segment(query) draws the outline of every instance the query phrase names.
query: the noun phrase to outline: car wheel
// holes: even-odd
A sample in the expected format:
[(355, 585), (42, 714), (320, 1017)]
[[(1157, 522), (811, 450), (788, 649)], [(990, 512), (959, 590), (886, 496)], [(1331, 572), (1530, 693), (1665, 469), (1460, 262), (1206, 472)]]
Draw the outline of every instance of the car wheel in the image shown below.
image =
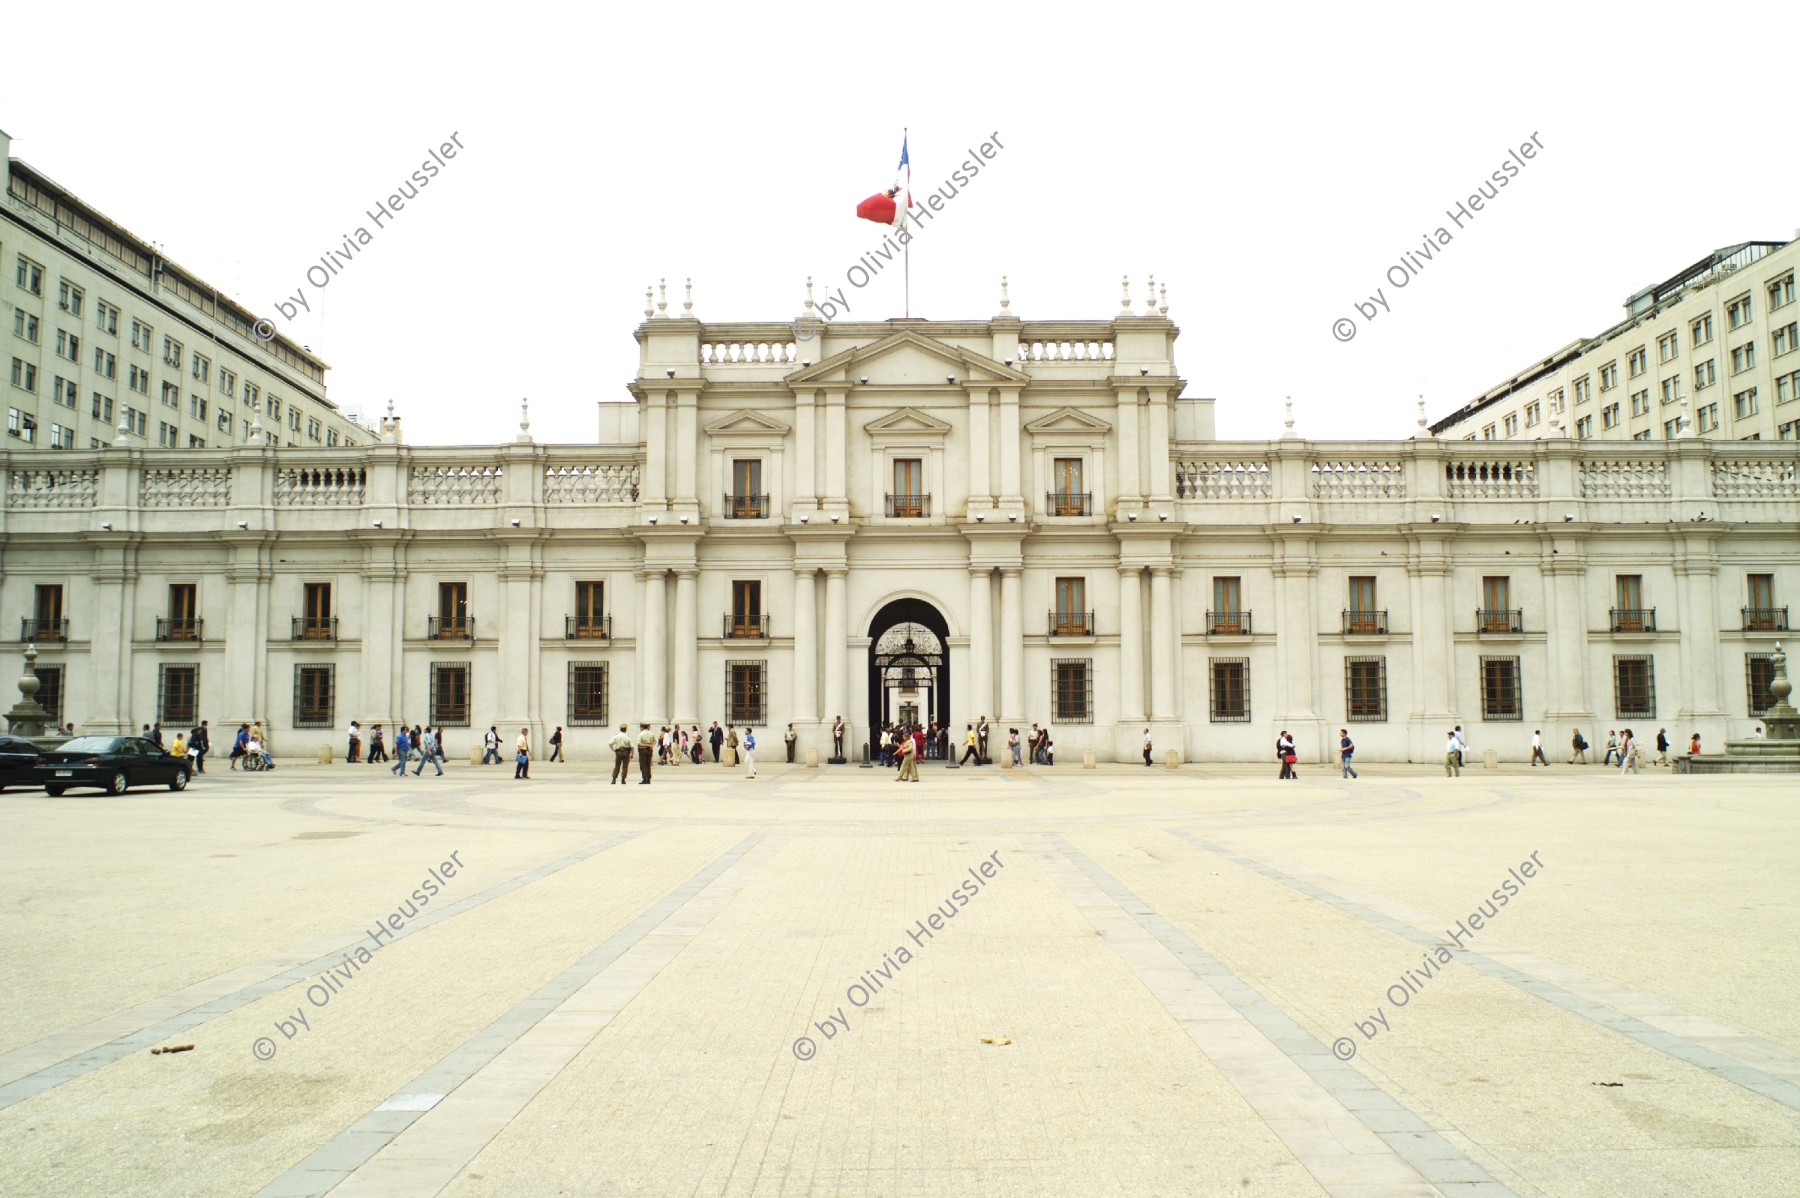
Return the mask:
[(108, 790), (113, 794), (123, 794), (128, 790), (129, 782), (126, 774), (122, 771), (117, 771), (111, 777), (108, 784)]
[(48, 785), (45, 788), (47, 794), (51, 797), (60, 797), (64, 792), (64, 786)]
[(189, 779), (188, 772), (184, 769), (177, 768), (169, 783), (169, 790), (174, 791), (181, 791), (185, 789)]

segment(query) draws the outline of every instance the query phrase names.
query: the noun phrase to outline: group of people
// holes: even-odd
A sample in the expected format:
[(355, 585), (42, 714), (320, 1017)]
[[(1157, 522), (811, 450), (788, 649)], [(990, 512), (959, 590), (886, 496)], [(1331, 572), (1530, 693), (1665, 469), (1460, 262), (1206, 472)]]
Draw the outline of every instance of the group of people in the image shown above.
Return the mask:
[[(728, 749), (746, 766), (746, 778), (756, 779), (756, 740), (752, 728), (721, 728), (716, 720), (704, 738), (697, 724), (689, 730), (664, 725), (658, 730), (644, 720), (634, 741), (626, 723), (621, 723), (608, 744), (615, 756), (609, 784), (627, 784), (635, 747), (640, 774), (639, 784), (651, 784), (654, 764), (675, 766), (684, 758), (697, 765), (704, 762), (704, 746), (710, 745), (714, 762), (723, 761), (722, 751)], [(792, 758), (793, 734), (790, 727), (788, 738), (790, 762)]]
[[(1297, 780), (1299, 776), (1297, 769), (1298, 758), (1295, 737), (1286, 729), (1278, 732), (1276, 747), (1277, 758), (1282, 767), (1277, 780)], [(1342, 778), (1358, 779), (1359, 775), (1353, 766), (1355, 745), (1346, 728), (1339, 728), (1338, 757)], [(1145, 764), (1150, 765), (1150, 730), (1145, 729)], [(1457, 762), (1460, 768), (1460, 754)]]

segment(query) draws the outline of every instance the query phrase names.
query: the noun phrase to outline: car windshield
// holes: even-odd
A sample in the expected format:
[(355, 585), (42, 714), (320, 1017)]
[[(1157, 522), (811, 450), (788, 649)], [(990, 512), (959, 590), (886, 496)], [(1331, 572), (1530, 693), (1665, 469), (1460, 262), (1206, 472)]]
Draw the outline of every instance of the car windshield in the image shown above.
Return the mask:
[(120, 751), (122, 738), (112, 737), (87, 736), (75, 738), (64, 743), (57, 751), (72, 753), (103, 753)]

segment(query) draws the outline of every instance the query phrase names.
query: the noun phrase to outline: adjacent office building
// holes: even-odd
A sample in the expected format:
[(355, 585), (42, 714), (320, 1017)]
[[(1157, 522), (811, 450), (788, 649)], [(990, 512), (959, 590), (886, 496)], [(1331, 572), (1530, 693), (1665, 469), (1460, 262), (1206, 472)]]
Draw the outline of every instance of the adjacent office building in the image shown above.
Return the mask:
[(0, 209), (0, 369), (6, 404), (7, 451), (98, 449), (120, 443), (139, 448), (194, 449), (245, 445), (258, 424), (270, 442), (320, 448), (349, 447), (374, 439), (373, 433), (346, 417), (326, 395), (326, 363), (82, 199), (10, 153), (10, 139), (0, 131), (0, 166), (6, 171)]
[(1800, 304), (1796, 304), (1796, 265), (1800, 263), (1800, 240), (1785, 242), (1747, 242), (1723, 248), (1625, 301), (1625, 319), (1596, 336), (1575, 341), (1533, 363), (1431, 427), (1440, 437), (1501, 442), (1567, 435), (1582, 440), (1672, 440), (1687, 434), (1733, 440), (1800, 440)]

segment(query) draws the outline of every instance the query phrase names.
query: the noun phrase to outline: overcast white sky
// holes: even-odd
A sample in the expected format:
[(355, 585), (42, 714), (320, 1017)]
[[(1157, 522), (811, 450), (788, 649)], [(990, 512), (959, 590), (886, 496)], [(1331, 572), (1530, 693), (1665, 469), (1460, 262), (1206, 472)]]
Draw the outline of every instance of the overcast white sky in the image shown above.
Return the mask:
[[(303, 288), (314, 311), (281, 327), (327, 359), (333, 400), (374, 413), (393, 398), (414, 443), (510, 440), (521, 395), (532, 398), (532, 434), (546, 441), (592, 441), (595, 400), (625, 398), (647, 282), (692, 277), (701, 320), (784, 320), (798, 313), (807, 274), (832, 287), (883, 232), (853, 217), (855, 203), (891, 182), (903, 125), (910, 127), (915, 192), (937, 187), (979, 141), (997, 132), (1005, 148), (913, 245), (913, 314), (941, 320), (993, 315), (1003, 272), (1022, 319), (1110, 318), (1126, 271), (1139, 307), (1147, 273), (1167, 286), (1187, 395), (1216, 397), (1222, 438), (1275, 437), (1290, 393), (1303, 437), (1408, 436), (1421, 392), (1434, 419), (1554, 349), (1615, 322), (1626, 296), (1730, 242), (1794, 237), (1800, 208), (1790, 4), (1413, 6), (993, 5), (735, 5), (423, 7), (399, 16), (369, 4), (84, 6), (79, 20), (50, 5), (9, 10), (0, 120), (21, 156), (255, 311), (281, 320), (274, 301)], [(467, 149), (384, 229), (363, 215), (455, 131)], [(1543, 151), (1462, 230), (1444, 216), (1535, 132)], [(322, 292), (305, 284), (305, 270), (360, 225), (375, 236)], [(1440, 225), (1454, 238), (1400, 291), (1383, 274)], [(901, 313), (896, 270), (850, 296), (856, 318)], [(1367, 322), (1352, 307), (1380, 287), (1391, 307)], [(1331, 334), (1342, 316), (1358, 325), (1349, 344)]]

